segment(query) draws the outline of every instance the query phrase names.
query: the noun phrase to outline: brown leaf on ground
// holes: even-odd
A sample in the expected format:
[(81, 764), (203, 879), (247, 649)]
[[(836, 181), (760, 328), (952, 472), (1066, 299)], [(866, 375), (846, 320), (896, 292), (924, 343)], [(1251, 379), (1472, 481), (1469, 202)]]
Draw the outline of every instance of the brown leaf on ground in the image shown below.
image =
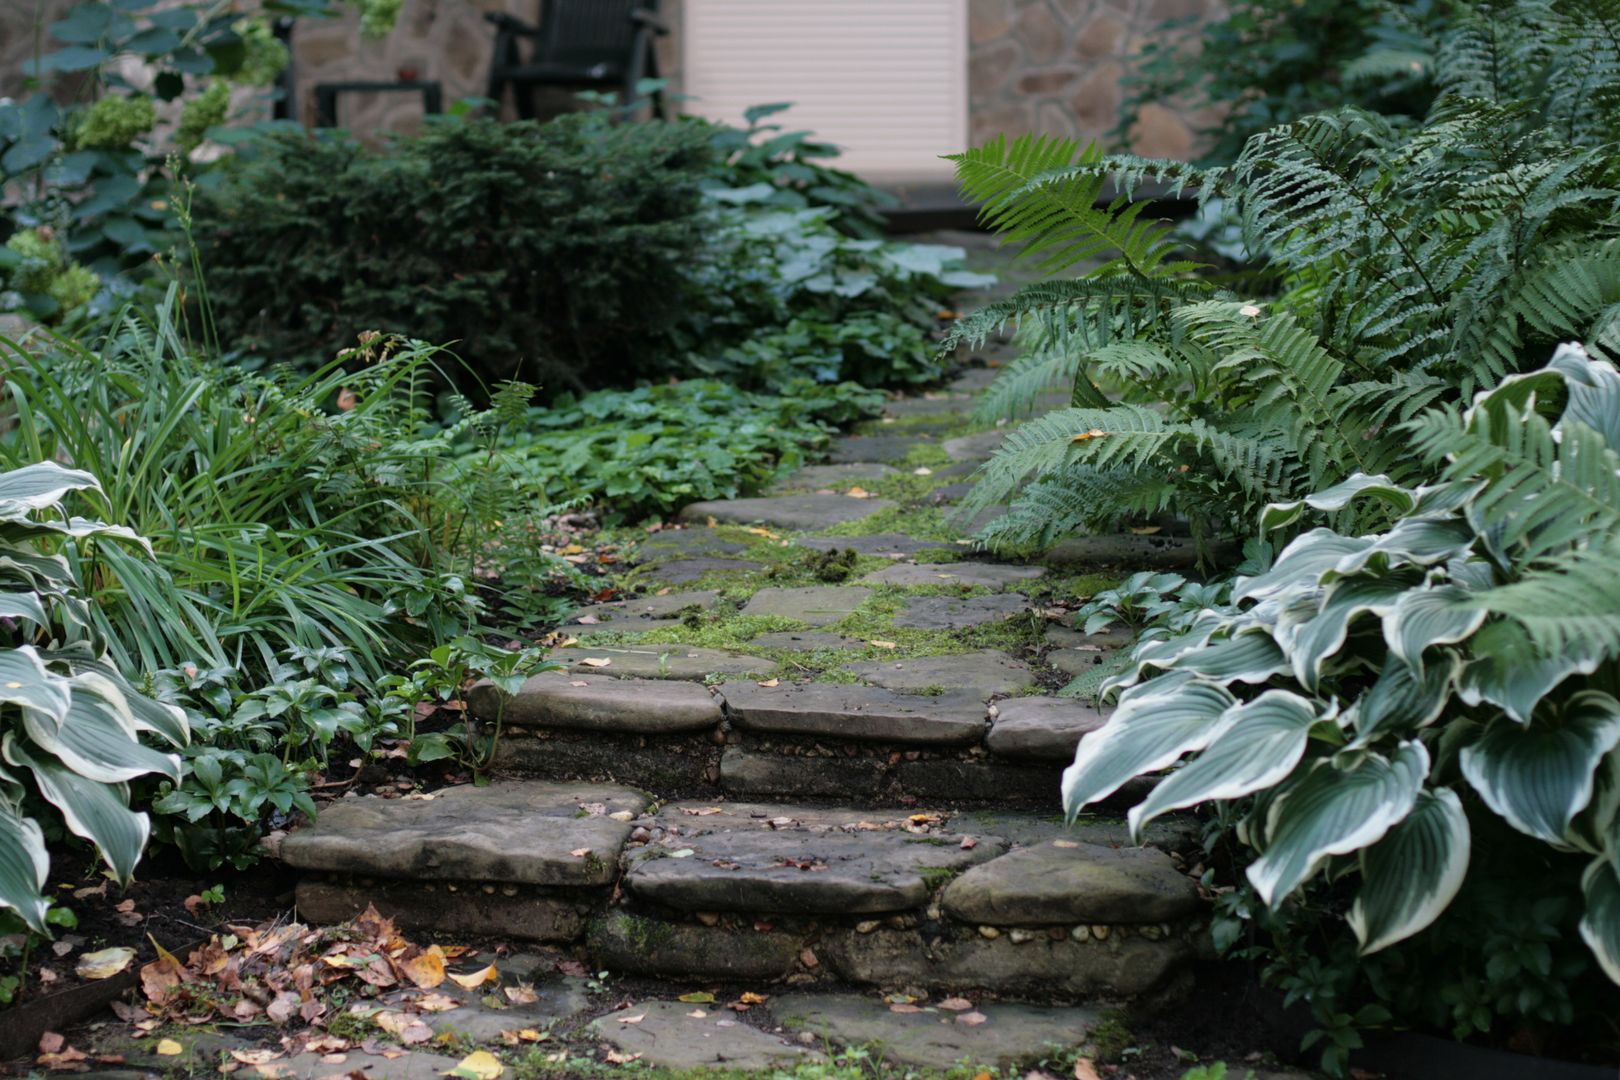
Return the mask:
[(1092, 1060), (1084, 1057), (1076, 1058), (1073, 1073), (1075, 1080), (1102, 1080)]
[(939, 1002), (938, 1007), (944, 1010), (955, 1012), (963, 1012), (973, 1009), (973, 1003), (964, 997), (950, 997)]
[(984, 1024), (988, 1018), (982, 1013), (977, 1011), (973, 1011), (959, 1014), (955, 1019), (956, 1023), (968, 1026), (978, 1026)]
[(514, 1004), (532, 1004), (538, 1001), (537, 991), (530, 985), (525, 984), (514, 987), (503, 987), (503, 992), (508, 1001)]
[(432, 989), (442, 984), (446, 976), (445, 958), (438, 946), (434, 946), (418, 954), (395, 962), (399, 972), (415, 986), (422, 989)]
[(64, 1036), (54, 1031), (46, 1031), (41, 1036), (38, 1043), (38, 1051), (43, 1054), (52, 1054), (61, 1051), (66, 1042)]

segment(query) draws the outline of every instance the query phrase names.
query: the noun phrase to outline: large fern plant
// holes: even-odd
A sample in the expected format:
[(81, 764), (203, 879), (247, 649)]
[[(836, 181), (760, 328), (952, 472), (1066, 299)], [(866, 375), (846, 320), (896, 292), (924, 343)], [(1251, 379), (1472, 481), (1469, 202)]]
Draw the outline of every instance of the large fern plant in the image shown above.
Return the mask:
[[(1424, 125), (1406, 129), (1358, 109), (1314, 116), (1255, 136), (1232, 168), (1215, 171), (1103, 154), (1069, 140), (1024, 136), (954, 156), (964, 196), (983, 205), (982, 218), (1052, 275), (1082, 267), (1081, 277), (1037, 284), (963, 319), (947, 344), (975, 342), (1013, 321), (1027, 349), (984, 398), (981, 419), (1016, 418), (1055, 385), (1069, 389), (1072, 406), (1019, 427), (983, 471), (964, 513), (1011, 501), (1013, 508), (983, 535), (993, 546), (1018, 547), (1165, 512), (1187, 519), (1197, 538), (1243, 534), (1267, 503), (1330, 485), (1357, 471), (1411, 483), (1420, 479), (1398, 426), (1432, 405), (1454, 401), (1528, 366), (1557, 340), (1580, 339), (1595, 356), (1620, 353), (1620, 130), (1614, 110), (1594, 106), (1620, 94), (1620, 6), (1611, 0), (1521, 1), (1465, 11), (1433, 49), (1439, 97)], [(1269, 271), (1270, 293), (1240, 296), (1197, 274), (1168, 227), (1125, 196), (1145, 180), (1221, 197), (1240, 222), (1248, 247)], [(1107, 180), (1122, 194), (1107, 206), (1098, 200)]]
[(1578, 930), (1603, 973), (1620, 984), (1620, 477), (1620, 372), (1568, 345), (1540, 372), (1509, 377), (1461, 414), (1437, 409), (1401, 429), (1419, 460), (1444, 461), (1442, 482), (1413, 489), (1361, 474), (1317, 496), (1268, 508), (1266, 525), (1281, 528), (1306, 515), (1338, 512), (1357, 499), (1381, 501), (1396, 517), (1390, 530), (1365, 536), (1317, 527), (1293, 539), (1266, 573), (1237, 580), (1234, 605), (1204, 611), (1186, 632), (1139, 645), (1115, 713), (1105, 727), (1082, 741), (1062, 787), (1070, 814), (1116, 791), (1134, 775), (1171, 770), (1129, 815), (1136, 834), (1157, 815), (1199, 804), (1219, 807), (1247, 851), (1246, 878), (1265, 906), (1279, 910), (1314, 881), (1355, 886), (1345, 915), (1365, 955), (1424, 932), (1468, 885), (1481, 888), (1473, 836), (1509, 828), (1538, 845), (1535, 874), (1555, 877), (1560, 860), (1579, 862)]

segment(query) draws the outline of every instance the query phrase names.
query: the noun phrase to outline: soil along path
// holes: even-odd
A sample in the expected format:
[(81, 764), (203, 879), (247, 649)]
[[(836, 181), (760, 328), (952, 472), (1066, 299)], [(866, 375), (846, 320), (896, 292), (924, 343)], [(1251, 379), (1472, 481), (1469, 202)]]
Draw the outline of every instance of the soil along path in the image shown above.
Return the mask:
[[(551, 655), (567, 667), (532, 678), (510, 699), (486, 685), (471, 696), (475, 715), (505, 724), (493, 784), (414, 796), (341, 798), (280, 847), (306, 924), (384, 917), (403, 934), (503, 938), (520, 951), (449, 957), (452, 995), (397, 979), (321, 1018), (309, 1036), (339, 1035), (333, 1044), (290, 1038), (275, 1063), (255, 1064), (253, 1032), (181, 1038), (186, 1061), (214, 1068), (222, 1054), (251, 1074), (494, 1077), (488, 1069), (527, 1062), (528, 1075), (574, 1075), (582, 1053), (598, 1067), (634, 1061), (669, 1068), (786, 1069), (871, 1046), (898, 1069), (1011, 1066), (1086, 1054), (1107, 1009), (1146, 1010), (1177, 999), (1205, 932), (1189, 825), (1157, 821), (1145, 849), (1128, 845), (1123, 821), (1097, 817), (1062, 825), (1057, 780), (1078, 743), (1107, 713), (1054, 690), (1115, 656), (1120, 636), (1078, 634), (1069, 615), (1081, 599), (1140, 565), (1055, 559), (1005, 563), (975, 551), (952, 511), (974, 470), (1006, 433), (970, 423), (974, 398), (1012, 349), (1004, 340), (974, 354), (975, 366), (938, 392), (902, 399), (764, 497), (690, 504), (670, 526), (637, 533), (619, 587), (633, 598), (580, 608), (565, 622)], [(168, 1071), (182, 1063), (145, 1039), (125, 1048), (127, 1067)]]

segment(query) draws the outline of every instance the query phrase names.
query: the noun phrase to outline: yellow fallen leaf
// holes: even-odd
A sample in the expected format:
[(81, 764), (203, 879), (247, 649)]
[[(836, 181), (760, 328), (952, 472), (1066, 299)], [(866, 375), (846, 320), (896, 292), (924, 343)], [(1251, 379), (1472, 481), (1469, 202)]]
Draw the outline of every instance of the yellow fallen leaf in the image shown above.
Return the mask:
[(577, 555), (583, 553), (585, 549), (580, 545), (576, 543), (572, 543), (558, 549), (558, 554), (565, 555)]
[(595, 668), (605, 668), (612, 665), (612, 658), (596, 657), (581, 658), (580, 663)]
[(891, 650), (899, 648), (897, 643), (883, 640), (872, 640), (867, 643), (871, 646)]
[(1061, 839), (1057, 839), (1052, 842), (1054, 847), (1068, 849), (1079, 848), (1078, 842)]
[(694, 991), (679, 996), (677, 1000), (683, 1003), (701, 1004), (712, 1003), (716, 1000), (714, 994), (710, 992)]
[(402, 973), (417, 987), (423, 989), (432, 989), (443, 983), (446, 973), (443, 954), (436, 945), (422, 953), (399, 964)]
[(780, 684), (780, 680), (776, 678), (773, 678), (768, 680), (760, 681), (756, 684), (762, 687), (769, 688), (774, 688)]
[(570, 851), (571, 856), (578, 858), (585, 858), (591, 854), (592, 849), (588, 847), (582, 847)]
[(504, 996), (513, 1004), (532, 1004), (538, 1001), (537, 991), (530, 985), (520, 985), (515, 987), (503, 987)]
[(470, 974), (465, 975), (453, 973), (449, 974), (450, 979), (465, 990), (472, 990), (488, 982), (496, 980), (498, 976), (495, 963), (491, 963), (484, 968)]
[(761, 1004), (768, 1000), (768, 995), (761, 994), (754, 992), (745, 992), (740, 995), (739, 1001), (745, 1004)]
[(743, 530), (749, 534), (759, 536), (763, 538), (774, 540), (779, 539), (779, 535), (769, 530), (758, 527), (750, 527)]
[(135, 950), (127, 947), (114, 947), (94, 952), (83, 954), (76, 963), (75, 972), (79, 977), (88, 980), (97, 980), (109, 978), (126, 969), (135, 957)]
[(1092, 1059), (1081, 1057), (1076, 1059), (1073, 1072), (1075, 1080), (1101, 1080)]
[(257, 1066), (264, 1065), (283, 1056), (283, 1051), (265, 1048), (254, 1048), (250, 1049), (229, 1051), (230, 1057), (242, 1064)]
[(166, 1038), (159, 1041), (155, 1048), (155, 1053), (162, 1056), (176, 1056), (185, 1052), (182, 1044), (175, 1040)]
[(1071, 442), (1078, 443), (1091, 439), (1103, 437), (1106, 433), (1103, 430), (1094, 428), (1089, 431), (1078, 434), (1071, 438)]
[(862, 499), (871, 498), (873, 494), (858, 486), (853, 486), (845, 493), (849, 497)]
[(500, 1061), (492, 1054), (487, 1051), (479, 1050), (467, 1055), (452, 1069), (442, 1075), (461, 1078), (461, 1080), (495, 1080), (503, 1074), (504, 1068)]

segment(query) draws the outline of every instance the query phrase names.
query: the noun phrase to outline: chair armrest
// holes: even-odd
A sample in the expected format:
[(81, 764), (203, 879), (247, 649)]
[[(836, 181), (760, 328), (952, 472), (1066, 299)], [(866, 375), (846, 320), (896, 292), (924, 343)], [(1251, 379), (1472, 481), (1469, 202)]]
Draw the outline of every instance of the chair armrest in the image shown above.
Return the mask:
[(669, 26), (654, 13), (645, 9), (635, 9), (630, 16), (631, 21), (640, 27), (651, 30), (655, 34), (659, 36), (666, 36), (671, 32)]
[(484, 16), (486, 21), (496, 26), (503, 32), (519, 35), (534, 36), (539, 34), (539, 29), (530, 25), (510, 14), (502, 12), (487, 12)]

